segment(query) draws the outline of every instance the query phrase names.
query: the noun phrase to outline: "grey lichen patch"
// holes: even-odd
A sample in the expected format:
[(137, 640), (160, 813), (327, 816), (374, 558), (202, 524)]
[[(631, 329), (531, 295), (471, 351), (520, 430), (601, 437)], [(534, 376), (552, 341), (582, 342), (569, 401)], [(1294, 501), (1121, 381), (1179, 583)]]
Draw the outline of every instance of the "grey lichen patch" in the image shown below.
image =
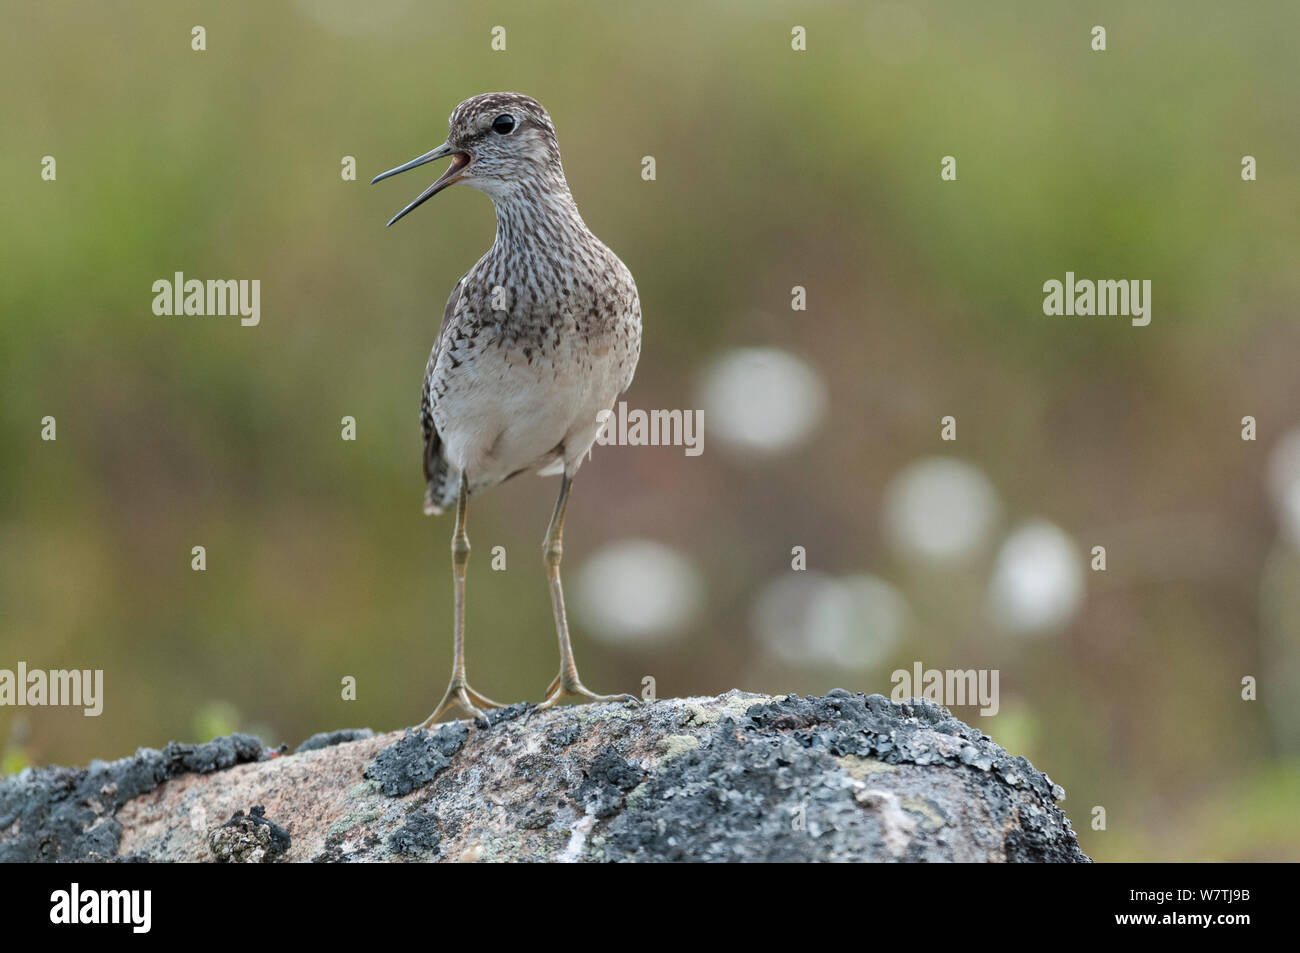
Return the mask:
[(204, 744), (185, 744), (171, 742), (162, 750), (162, 757), (167, 776), (172, 777), (185, 773), (207, 773), (228, 768), (241, 763), (260, 760), (264, 755), (264, 746), (259, 738), (236, 733), (232, 735), (220, 737)]
[(469, 730), (466, 723), (457, 721), (443, 725), (431, 733), (422, 729), (407, 729), (402, 738), (379, 753), (365, 771), (365, 777), (377, 781), (385, 794), (391, 797), (403, 796), (426, 784), (451, 764), (450, 758), (465, 744)]
[(715, 723), (721, 715), (721, 710), (717, 708), (709, 708), (694, 700), (686, 700), (683, 706), (689, 714), (689, 723), (700, 725), (710, 725)]
[[(772, 696), (743, 692), (736, 689), (732, 689), (719, 697), (720, 705), (718, 712), (720, 718), (734, 717), (738, 719), (746, 716), (750, 709), (756, 704), (778, 700)], [(780, 696), (781, 701), (793, 696)]]
[(733, 689), (717, 698), (692, 698), (683, 700), (681, 704), (689, 715), (686, 723), (702, 726), (712, 726), (725, 719), (736, 719), (743, 718), (750, 707), (758, 703), (773, 700), (771, 696), (743, 692)]
[(693, 735), (674, 734), (663, 737), (658, 741), (658, 746), (664, 755), (663, 761), (667, 761), (698, 748), (700, 744), (700, 739)]
[(328, 833), (332, 835), (341, 835), (361, 825), (367, 825), (375, 822), (383, 816), (383, 812), (371, 798), (365, 800), (355, 803), (350, 811), (336, 820), (330, 825)]
[(489, 726), (495, 726), (504, 722), (516, 720), (526, 715), (536, 707), (529, 702), (521, 702), (491, 710), (486, 713)]
[(546, 736), (547, 743), (558, 748), (566, 748), (577, 740), (581, 733), (581, 727), (576, 719), (565, 723), (550, 730)]
[(208, 839), (209, 848), (214, 859), (220, 863), (266, 863), (273, 862), (288, 850), (291, 842), (290, 834), (276, 823), (266, 818), (264, 806), (253, 806), (247, 815), (242, 811), (238, 811), (223, 825), (209, 832)]
[(527, 830), (543, 830), (554, 824), (556, 820), (556, 813), (554, 809), (546, 808), (527, 807), (524, 811), (517, 824), (520, 829)]
[(836, 760), (854, 780), (862, 780), (876, 774), (893, 772), (897, 769), (893, 766), (874, 758), (866, 758), (855, 755), (846, 755), (837, 758)]
[(478, 852), (475, 860), (482, 862), (506, 862), (524, 859), (526, 851), (524, 840), (515, 834), (510, 832), (486, 834), (478, 845)]
[(612, 747), (604, 747), (587, 771), (587, 778), (576, 792), (575, 799), (586, 807), (588, 812), (598, 818), (608, 817), (623, 807), (626, 793), (636, 787), (645, 776), (645, 771), (638, 765), (621, 757)]
[(900, 802), (903, 809), (920, 816), (920, 822), (925, 829), (932, 832), (936, 832), (948, 824), (948, 820), (941, 807), (930, 798), (915, 795), (902, 798)]
[(631, 790), (627, 792), (625, 799), (625, 809), (632, 810), (637, 810), (644, 798), (648, 797), (650, 789), (649, 784), (643, 781)]
[(364, 777), (349, 790), (349, 799), (352, 801), (358, 801), (370, 796), (382, 794), (382, 787), (379, 781)]
[(430, 860), (435, 859), (441, 854), (441, 839), (440, 822), (431, 805), (426, 803), (408, 815), (403, 826), (388, 837), (388, 846), (394, 853), (410, 859)]
[(317, 750), (338, 745), (371, 738), (375, 735), (372, 730), (367, 727), (362, 729), (347, 729), (316, 733), (299, 745), (295, 750), (294, 754)]
[(630, 722), (637, 718), (637, 712), (640, 707), (639, 703), (627, 702), (573, 706), (580, 724), (586, 726), (598, 723), (604, 726), (616, 726)]
[(688, 724), (708, 725), (717, 724), (725, 718), (743, 718), (750, 706), (763, 701), (770, 701), (770, 697), (759, 694), (747, 694), (733, 689), (719, 698), (686, 698), (682, 704), (689, 713)]
[(536, 830), (522, 829), (520, 836), (516, 836), (512, 844), (513, 853), (506, 859), (520, 861), (541, 862), (554, 860), (559, 853), (564, 850), (570, 839), (571, 831), (560, 824)]
[(372, 832), (356, 835), (332, 834), (326, 837), (321, 851), (309, 859), (314, 863), (341, 863), (389, 859), (391, 852), (380, 837)]

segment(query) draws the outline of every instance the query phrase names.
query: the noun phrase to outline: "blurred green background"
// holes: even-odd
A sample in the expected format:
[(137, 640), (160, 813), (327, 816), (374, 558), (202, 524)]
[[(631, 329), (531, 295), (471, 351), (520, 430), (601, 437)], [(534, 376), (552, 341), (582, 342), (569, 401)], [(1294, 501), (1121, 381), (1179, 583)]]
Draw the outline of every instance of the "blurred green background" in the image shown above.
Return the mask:
[[(540, 99), (555, 119), (571, 186), (590, 227), (631, 267), (640, 288), (646, 336), (630, 407), (705, 409), (705, 453), (688, 458), (679, 447), (599, 447), (576, 482), (566, 535), (566, 573), (582, 677), (596, 691), (636, 691), (650, 674), (660, 695), (891, 690), (890, 672), (924, 666), (1000, 670), (1000, 713), (955, 712), (1062, 783), (1083, 848), (1098, 860), (1300, 859), (1300, 379), (1297, 5), (1293, 3), (890, 3), (428, 4), (408, 2), (5, 4), (0, 219), (0, 667), (103, 668), (106, 698), (101, 718), (62, 708), (0, 709), (4, 767), (85, 761), (238, 729), (292, 745), (319, 729), (416, 724), (443, 692), (450, 658), (449, 518), (422, 518), (418, 394), (447, 293), (493, 240), (490, 200), (453, 188), (389, 231), (382, 225), (438, 174), (421, 170), (370, 188), (368, 178), (439, 144), (455, 104), (483, 90), (520, 90)], [(558, 662), (539, 548), (557, 483), (524, 476), (471, 502), (468, 643), (470, 681), (498, 700), (539, 699)], [(1043, 281), (1077, 276), (1152, 280), (1153, 322), (1043, 316)], [(154, 280), (186, 277), (261, 279), (261, 321), (152, 315)], [(1087, 569), (1092, 546), (1107, 546), (1107, 572)], [(1108, 51), (1089, 50), (1093, 24), (1107, 27)], [(957, 157), (958, 181), (940, 181), (942, 156)], [(1241, 700), (1242, 677), (1258, 678), (1260, 701)], [(807, 27), (808, 51), (791, 51), (792, 25)], [(809, 572), (791, 572), (792, 547), (806, 547)], [(939, 440), (942, 416), (957, 418), (958, 440)], [(192, 546), (207, 547), (207, 571), (190, 570)], [(1259, 181), (1241, 181), (1245, 154), (1257, 157)], [(342, 416), (357, 418), (357, 441), (340, 440)], [(492, 26), (506, 26), (507, 51), (490, 49)], [(1240, 439), (1246, 414), (1258, 418), (1259, 440)], [(44, 416), (57, 418), (57, 442), (39, 439)], [(790, 309), (792, 286), (807, 288), (807, 311)], [(193, 25), (205, 26), (207, 51), (191, 50)], [(340, 177), (343, 156), (356, 156), (357, 181)], [(505, 547), (507, 570), (490, 570), (492, 547)], [(41, 180), (44, 155), (56, 157), (57, 181)], [(357, 700), (340, 699), (343, 677), (357, 678)], [(656, 157), (657, 179), (642, 180), (642, 157)]]

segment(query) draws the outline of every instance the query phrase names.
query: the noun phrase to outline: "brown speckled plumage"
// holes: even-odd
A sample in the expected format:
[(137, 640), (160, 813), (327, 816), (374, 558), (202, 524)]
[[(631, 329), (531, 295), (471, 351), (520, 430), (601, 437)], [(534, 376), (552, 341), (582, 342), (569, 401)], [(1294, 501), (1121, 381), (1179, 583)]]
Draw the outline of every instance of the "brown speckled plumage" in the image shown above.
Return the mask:
[[(448, 143), (473, 155), (461, 181), (492, 196), (498, 227), (493, 245), (453, 289), (426, 370), (421, 411), (425, 444), (426, 512), (438, 512), (455, 500), (461, 470), (468, 471), (470, 494), (523, 472), (564, 468), (572, 476), (598, 434), (598, 412), (609, 409), (631, 383), (639, 355), (641, 330), (639, 299), (633, 278), (618, 257), (593, 235), (581, 218), (566, 181), (552, 122), (539, 102), (517, 93), (492, 93), (466, 100), (451, 115)], [(508, 137), (492, 132), (491, 121), (503, 113), (517, 118), (518, 126)]]

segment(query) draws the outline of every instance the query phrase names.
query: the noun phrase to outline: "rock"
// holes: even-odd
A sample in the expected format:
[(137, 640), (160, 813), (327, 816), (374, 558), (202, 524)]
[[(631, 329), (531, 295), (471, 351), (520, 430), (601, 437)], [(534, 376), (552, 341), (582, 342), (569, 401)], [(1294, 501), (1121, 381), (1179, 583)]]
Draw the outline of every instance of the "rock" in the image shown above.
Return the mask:
[(200, 745), (168, 744), (163, 752), (143, 747), (132, 757), (109, 762), (95, 761), (86, 769), (55, 768), (25, 769), (17, 775), (0, 779), (0, 863), (41, 861), (116, 860), (123, 831), (116, 815), (123, 805), (157, 788), (167, 780), (193, 772), (212, 772), (269, 756), (258, 739), (235, 734)]
[(291, 755), (273, 757), (255, 740), (240, 735), (199, 746), (176, 746), (85, 769), (42, 768), (0, 780), (0, 860), (310, 861), (505, 860), (539, 861), (772, 861), (776, 860), (1088, 862), (1057, 802), (1065, 793), (1023, 758), (1016, 758), (933, 702), (899, 702), (836, 690), (822, 699), (730, 693), (719, 697), (566, 707), (534, 713), (526, 704), (491, 712), (486, 730), (464, 721), (377, 736), (359, 731), (316, 735)]

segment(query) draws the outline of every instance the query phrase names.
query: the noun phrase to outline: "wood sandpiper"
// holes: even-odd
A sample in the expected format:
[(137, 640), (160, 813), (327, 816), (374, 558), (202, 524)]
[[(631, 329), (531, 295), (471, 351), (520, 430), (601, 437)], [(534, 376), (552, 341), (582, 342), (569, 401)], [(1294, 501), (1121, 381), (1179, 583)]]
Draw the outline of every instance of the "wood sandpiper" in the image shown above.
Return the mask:
[(547, 708), (572, 695), (598, 702), (636, 700), (630, 695), (599, 696), (582, 686), (570, 642), (560, 574), (564, 520), (572, 480), (601, 430), (603, 415), (632, 382), (640, 351), (641, 319), (637, 289), (628, 268), (586, 227), (568, 187), (552, 120), (538, 101), (518, 93), (486, 93), (464, 101), (451, 113), (446, 143), (373, 179), (372, 183), (445, 157), (452, 163), (436, 181), (389, 221), (389, 226), (448, 186), (460, 183), (488, 194), (495, 206), (496, 238), (487, 253), (460, 279), (451, 293), (426, 369), (421, 403), (426, 491), (423, 512), (435, 515), (454, 502), (457, 516), (451, 544), (454, 598), (452, 675), (443, 698), (421, 727), (428, 727), (455, 705), (485, 726), (484, 708), (502, 707), (471, 688), (466, 678), (464, 645), (465, 579), (470, 548), (466, 528), (468, 497), (522, 473), (561, 474), (560, 489), (542, 548), (560, 651), (560, 669), (537, 708)]

